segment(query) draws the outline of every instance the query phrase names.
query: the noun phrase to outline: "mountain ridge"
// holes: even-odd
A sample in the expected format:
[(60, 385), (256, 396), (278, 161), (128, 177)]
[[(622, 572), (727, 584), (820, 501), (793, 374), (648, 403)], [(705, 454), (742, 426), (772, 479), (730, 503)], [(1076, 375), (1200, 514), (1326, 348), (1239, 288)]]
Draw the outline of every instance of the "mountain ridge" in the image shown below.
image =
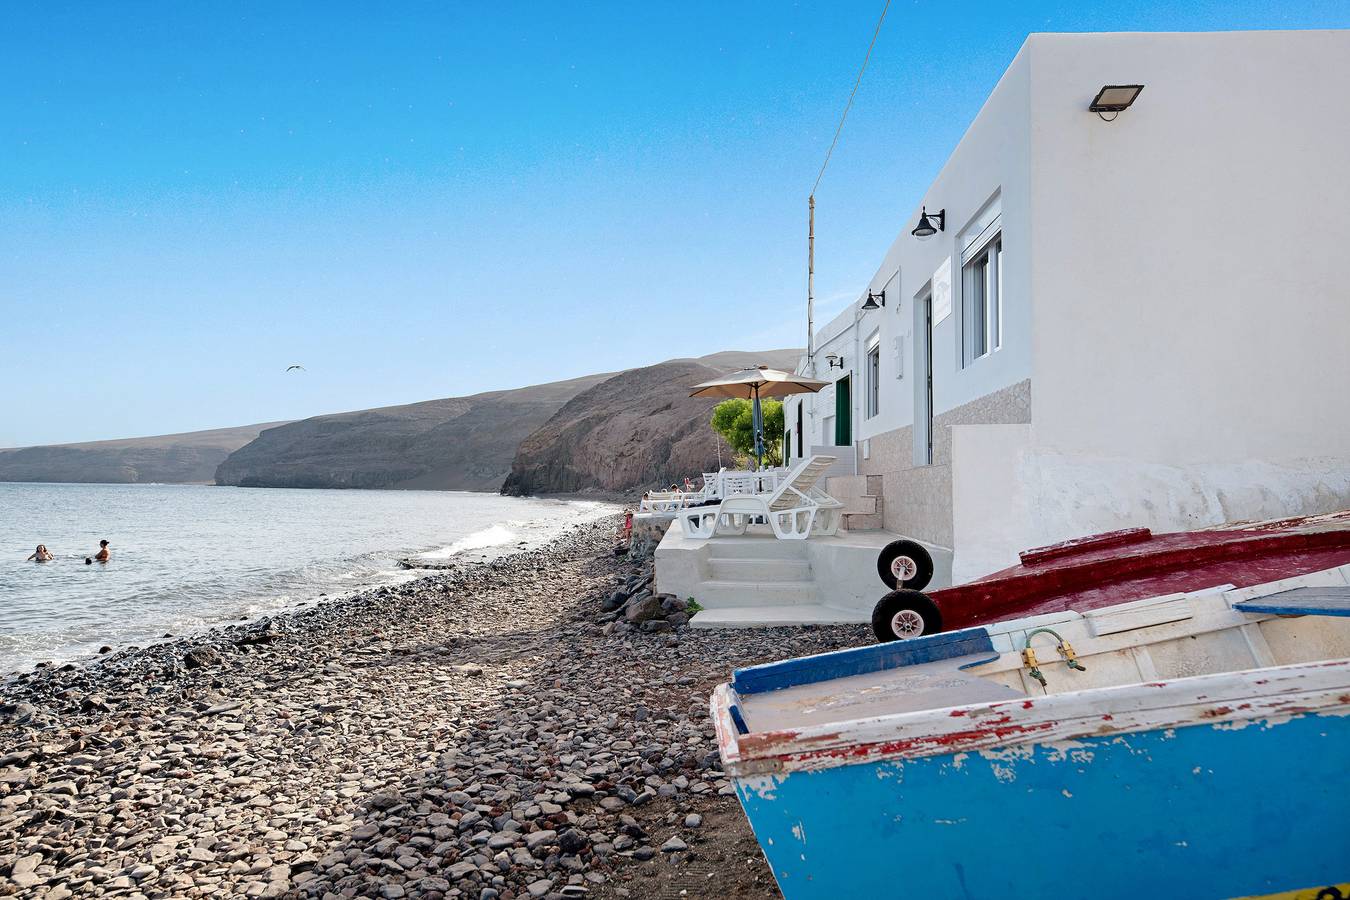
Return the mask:
[(717, 466), (719, 445), (707, 422), (714, 401), (688, 398), (692, 384), (760, 363), (791, 370), (800, 354), (798, 350), (728, 351), (518, 388), (315, 416), (304, 419), (163, 435), (0, 450), (0, 481), (112, 483), (213, 483), (232, 486), (497, 491), (512, 494), (622, 494), (678, 480)]

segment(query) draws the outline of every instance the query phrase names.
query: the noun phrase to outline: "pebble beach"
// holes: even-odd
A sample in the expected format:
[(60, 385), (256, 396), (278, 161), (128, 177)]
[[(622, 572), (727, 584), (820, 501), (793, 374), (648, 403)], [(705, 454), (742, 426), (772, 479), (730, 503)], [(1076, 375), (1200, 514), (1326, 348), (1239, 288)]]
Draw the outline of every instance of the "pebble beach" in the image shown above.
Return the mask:
[(684, 601), (651, 592), (651, 559), (614, 554), (615, 517), (577, 526), (544, 547), (436, 571), (412, 582), (313, 604), (299, 611), (9, 678), (0, 687), (0, 896), (397, 898), (778, 897), (778, 891), (719, 764), (707, 705), (711, 690), (739, 666), (869, 643), (866, 626), (721, 631), (690, 629)]

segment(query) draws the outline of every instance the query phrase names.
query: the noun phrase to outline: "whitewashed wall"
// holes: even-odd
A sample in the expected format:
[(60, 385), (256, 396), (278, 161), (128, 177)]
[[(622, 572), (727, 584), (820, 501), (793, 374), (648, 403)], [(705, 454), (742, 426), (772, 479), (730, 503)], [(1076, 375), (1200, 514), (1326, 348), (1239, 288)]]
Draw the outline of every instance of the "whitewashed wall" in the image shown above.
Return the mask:
[[(1178, 465), (1350, 457), (1350, 119), (1345, 95), (1350, 82), (1350, 30), (1200, 34), (1032, 35), (1033, 238), (1035, 443), (1044, 449)], [(1136, 104), (1109, 124), (1083, 111), (1102, 83), (1145, 83)]]
[[(1030, 429), (958, 433), (954, 463), (955, 579), (966, 580), (1016, 562), (1016, 550), (1084, 534), (1142, 524), (1161, 532), (1350, 507), (1350, 251), (1344, 249), (1350, 218), (1350, 117), (1332, 114), (1350, 77), (1350, 32), (1260, 32), (1211, 34), (1034, 35), (1023, 50), (1031, 62), (1032, 293), (1035, 297), (1032, 358), (1033, 420)], [(1145, 83), (1136, 104), (1109, 124), (1083, 110), (1105, 83)]]

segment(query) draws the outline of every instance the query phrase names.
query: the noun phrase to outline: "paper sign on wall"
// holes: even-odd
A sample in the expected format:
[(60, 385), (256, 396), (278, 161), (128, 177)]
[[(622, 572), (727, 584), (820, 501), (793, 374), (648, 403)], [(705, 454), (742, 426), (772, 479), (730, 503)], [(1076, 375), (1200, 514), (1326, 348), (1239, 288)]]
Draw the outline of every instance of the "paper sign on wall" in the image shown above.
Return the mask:
[(951, 314), (952, 296), (952, 277), (951, 258), (947, 257), (934, 273), (932, 277), (931, 286), (932, 312), (934, 325), (942, 321)]

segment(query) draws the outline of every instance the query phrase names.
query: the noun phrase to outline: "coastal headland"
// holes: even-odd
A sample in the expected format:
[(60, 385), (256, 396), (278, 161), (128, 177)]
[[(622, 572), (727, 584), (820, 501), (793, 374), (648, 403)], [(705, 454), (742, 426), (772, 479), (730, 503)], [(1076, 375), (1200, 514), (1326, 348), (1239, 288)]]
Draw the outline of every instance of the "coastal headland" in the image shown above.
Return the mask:
[(740, 898), (777, 897), (777, 889), (718, 763), (708, 711), (709, 691), (736, 667), (864, 643), (863, 628), (691, 631), (679, 599), (651, 595), (651, 562), (613, 555), (614, 518), (578, 526), (545, 547), (434, 573), (406, 584), (316, 603), (294, 613), (108, 654), (88, 664), (38, 669), (0, 685), (0, 894), (34, 897), (341, 897), (510, 898), (716, 896)]

